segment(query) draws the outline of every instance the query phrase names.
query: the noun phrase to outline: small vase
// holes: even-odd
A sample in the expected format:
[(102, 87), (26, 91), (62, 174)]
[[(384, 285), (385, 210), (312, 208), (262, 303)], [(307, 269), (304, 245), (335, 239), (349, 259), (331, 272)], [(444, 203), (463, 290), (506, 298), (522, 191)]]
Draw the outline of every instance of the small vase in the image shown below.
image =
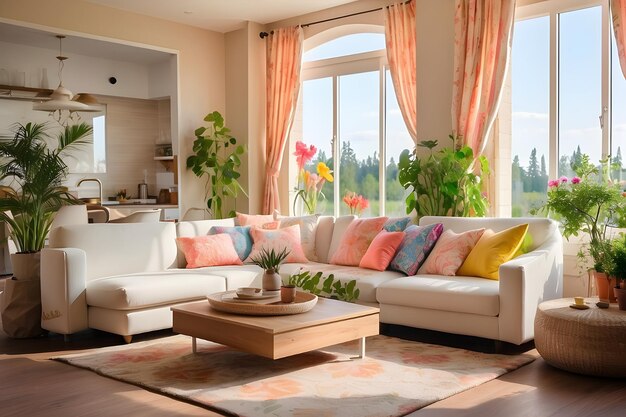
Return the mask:
[(281, 286), (282, 282), (281, 276), (276, 271), (272, 269), (267, 269), (269, 270), (265, 270), (262, 281), (262, 287), (263, 291), (280, 291)]
[(593, 271), (596, 281), (597, 294), (600, 300), (605, 302), (614, 303), (617, 301), (611, 289), (615, 286), (615, 278), (609, 279), (605, 273)]

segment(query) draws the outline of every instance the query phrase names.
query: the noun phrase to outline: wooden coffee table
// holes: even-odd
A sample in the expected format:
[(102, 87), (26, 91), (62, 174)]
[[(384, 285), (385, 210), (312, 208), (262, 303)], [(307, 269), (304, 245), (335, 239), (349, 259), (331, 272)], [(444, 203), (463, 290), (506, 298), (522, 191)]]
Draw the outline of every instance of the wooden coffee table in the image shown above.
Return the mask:
[(225, 313), (212, 309), (207, 301), (203, 301), (186, 304), (172, 308), (173, 316), (173, 331), (192, 337), (192, 349), (196, 353), (196, 338), (208, 340), (271, 359), (277, 359), (318, 349), (353, 340), (360, 339), (360, 358), (365, 355), (365, 337), (379, 334), (379, 309), (377, 308), (328, 299), (320, 298), (314, 308), (306, 313), (283, 316), (253, 316)]

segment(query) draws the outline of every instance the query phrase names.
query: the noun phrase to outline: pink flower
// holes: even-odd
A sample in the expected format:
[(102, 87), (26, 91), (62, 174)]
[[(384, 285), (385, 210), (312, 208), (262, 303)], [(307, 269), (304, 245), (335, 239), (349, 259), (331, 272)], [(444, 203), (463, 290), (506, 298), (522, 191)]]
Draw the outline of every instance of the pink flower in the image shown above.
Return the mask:
[(551, 188), (558, 187), (560, 183), (559, 180), (550, 180), (548, 183), (549, 188)]
[(582, 180), (578, 177), (574, 177), (571, 179), (571, 183), (574, 184), (579, 184), (581, 181)]
[(313, 145), (308, 146), (301, 141), (296, 141), (296, 150), (293, 154), (298, 158), (296, 158), (299, 170), (303, 169), (307, 162), (311, 161), (318, 149)]
[(561, 176), (559, 179), (560, 182), (562, 183), (566, 183), (568, 182), (568, 178), (565, 176)]

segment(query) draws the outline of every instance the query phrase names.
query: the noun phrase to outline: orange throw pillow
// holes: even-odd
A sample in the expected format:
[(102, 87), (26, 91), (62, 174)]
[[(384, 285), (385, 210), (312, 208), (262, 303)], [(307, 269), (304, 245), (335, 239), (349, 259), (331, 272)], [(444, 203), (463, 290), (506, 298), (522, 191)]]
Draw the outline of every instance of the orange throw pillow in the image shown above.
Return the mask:
[(386, 270), (395, 255), (397, 249), (402, 242), (404, 237), (404, 232), (388, 232), (383, 230), (376, 236), (368, 248), (365, 254), (359, 263), (359, 267), (382, 271)]
[(186, 268), (194, 268), (211, 266), (232, 265), (241, 265), (242, 262), (234, 247), (233, 241), (228, 234), (219, 234), (215, 235), (208, 235), (193, 237), (181, 237), (176, 239), (185, 256), (187, 264)]
[(332, 257), (330, 263), (333, 264), (351, 266), (358, 266), (371, 243), (383, 227), (389, 217), (375, 217), (377, 218), (356, 219), (352, 221), (346, 230), (338, 249)]

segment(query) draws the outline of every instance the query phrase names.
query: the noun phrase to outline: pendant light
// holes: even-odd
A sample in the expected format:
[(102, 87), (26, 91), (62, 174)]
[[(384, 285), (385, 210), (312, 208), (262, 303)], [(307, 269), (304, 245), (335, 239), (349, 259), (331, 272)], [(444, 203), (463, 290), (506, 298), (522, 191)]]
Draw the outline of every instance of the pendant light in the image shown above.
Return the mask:
[(55, 35), (59, 40), (59, 56), (56, 57), (59, 62), (59, 85), (50, 95), (48, 100), (34, 103), (33, 110), (51, 112), (59, 121), (61, 118), (61, 112), (68, 111), (71, 118), (72, 112), (96, 112), (101, 110), (97, 101), (94, 96), (85, 93), (81, 93), (75, 96), (70, 90), (63, 86), (62, 72), (64, 67), (64, 63), (68, 58), (62, 54), (62, 40), (66, 37), (63, 35)]

